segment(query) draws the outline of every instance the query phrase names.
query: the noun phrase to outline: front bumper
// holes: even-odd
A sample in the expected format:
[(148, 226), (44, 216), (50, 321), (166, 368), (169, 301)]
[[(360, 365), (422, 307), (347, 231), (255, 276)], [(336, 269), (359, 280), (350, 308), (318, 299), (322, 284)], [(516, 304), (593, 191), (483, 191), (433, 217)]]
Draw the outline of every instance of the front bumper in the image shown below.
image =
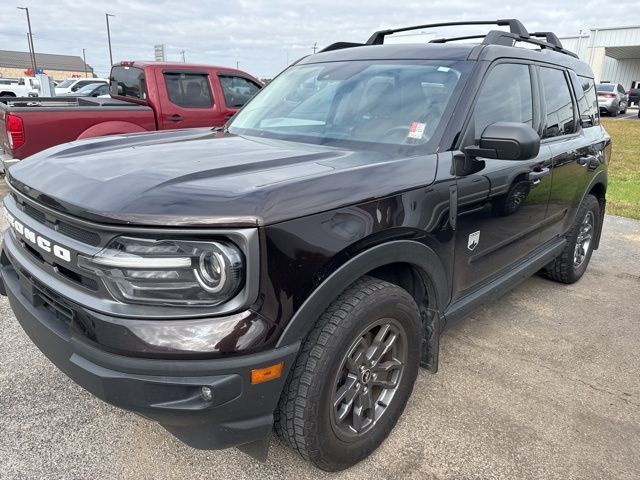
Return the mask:
[[(206, 449), (219, 449), (262, 441), (272, 430), (273, 415), (287, 376), (299, 349), (298, 344), (254, 354), (207, 360), (178, 360), (139, 358), (117, 355), (98, 348), (81, 339), (56, 312), (31, 298), (30, 291), (33, 286), (28, 278), (9, 264), (2, 267), (1, 279), (11, 306), (21, 326), (36, 345), (59, 369), (81, 386), (99, 398), (111, 404), (140, 414), (154, 420), (185, 443), (195, 448)], [(284, 361), (282, 375), (277, 379), (254, 385), (250, 381), (250, 370), (275, 364)], [(210, 386), (214, 397), (208, 402), (200, 395), (202, 386)]]

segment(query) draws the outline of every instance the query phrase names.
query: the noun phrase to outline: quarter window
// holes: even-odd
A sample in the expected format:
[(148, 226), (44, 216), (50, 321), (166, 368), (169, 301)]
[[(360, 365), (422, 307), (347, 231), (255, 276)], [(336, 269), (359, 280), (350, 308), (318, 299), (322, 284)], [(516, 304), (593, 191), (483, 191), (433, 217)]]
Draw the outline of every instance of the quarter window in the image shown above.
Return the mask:
[(570, 73), (576, 95), (578, 108), (583, 128), (584, 127), (594, 126), (599, 124), (599, 111), (595, 85), (594, 80), (586, 77), (578, 76), (573, 72)]
[(164, 78), (169, 100), (174, 104), (184, 108), (212, 108), (213, 102), (208, 75), (203, 73), (164, 72)]
[(523, 64), (499, 64), (490, 71), (479, 93), (474, 112), (475, 139), (478, 140), (487, 126), (497, 122), (511, 122), (524, 123), (532, 126), (533, 105), (531, 81), (529, 67)]
[(249, 80), (242, 77), (227, 75), (220, 75), (219, 77), (225, 100), (227, 107), (232, 108), (240, 108), (261, 88), (259, 86)]
[(542, 138), (551, 138), (575, 132), (575, 127), (573, 103), (568, 85), (563, 71), (551, 68), (541, 67), (540, 72), (546, 109), (546, 115), (544, 132)]

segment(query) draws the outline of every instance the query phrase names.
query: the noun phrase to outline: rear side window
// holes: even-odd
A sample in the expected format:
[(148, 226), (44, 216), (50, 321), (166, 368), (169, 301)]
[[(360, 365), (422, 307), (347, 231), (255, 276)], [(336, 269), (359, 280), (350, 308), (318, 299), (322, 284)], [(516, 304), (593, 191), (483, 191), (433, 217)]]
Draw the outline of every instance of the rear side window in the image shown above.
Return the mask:
[(147, 95), (145, 79), (143, 70), (139, 68), (127, 66), (117, 66), (112, 68), (110, 83), (110, 91), (112, 95), (123, 96), (136, 99), (146, 100)]
[(540, 67), (540, 72), (546, 110), (546, 115), (544, 132), (542, 138), (551, 138), (575, 132), (574, 112), (572, 99), (567, 81), (563, 71), (545, 67)]
[(530, 71), (528, 66), (523, 64), (509, 64), (503, 63), (496, 66), (490, 71), (479, 93), (474, 112), (475, 139), (478, 140), (486, 127), (497, 122), (511, 122), (524, 123), (532, 126), (533, 108), (533, 103)]
[(581, 122), (583, 127), (595, 126), (599, 124), (599, 111), (595, 84), (593, 79), (576, 75), (573, 71), (570, 74), (576, 96)]
[(260, 88), (259, 86), (249, 80), (242, 77), (229, 75), (220, 75), (219, 77), (225, 100), (227, 107), (232, 108), (241, 108)]
[(174, 104), (184, 108), (210, 108), (214, 105), (209, 82), (209, 75), (202, 73), (165, 72), (164, 78), (169, 100)]

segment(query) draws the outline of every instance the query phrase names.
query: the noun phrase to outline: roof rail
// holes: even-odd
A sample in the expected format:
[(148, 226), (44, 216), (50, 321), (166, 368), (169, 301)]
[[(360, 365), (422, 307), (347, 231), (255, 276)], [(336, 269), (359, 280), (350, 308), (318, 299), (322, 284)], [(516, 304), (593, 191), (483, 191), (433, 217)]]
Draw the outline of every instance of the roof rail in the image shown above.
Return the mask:
[[(555, 43), (551, 43), (547, 41), (539, 40), (530, 37), (524, 38), (518, 35), (508, 32), (493, 30), (486, 35), (482, 43), (485, 45), (503, 45), (512, 46), (514, 42), (525, 42), (539, 46), (544, 49), (548, 49), (571, 56), (575, 58), (580, 58), (576, 54), (563, 48)], [(547, 36), (545, 33), (545, 39)]]
[(518, 19), (498, 19), (500, 20), (486, 21), (473, 21), (451, 22), (428, 24), (394, 29), (382, 30), (375, 32), (366, 42), (367, 45), (379, 45), (384, 43), (385, 36), (396, 33), (414, 30), (418, 30), (451, 26), (480, 25), (488, 25), (509, 26), (510, 32), (524, 38), (529, 38), (529, 34), (523, 24)]
[(318, 53), (326, 52), (336, 50), (355, 47), (361, 46), (365, 46), (366, 45), (361, 43), (345, 42), (336, 42), (320, 50)]
[(445, 43), (453, 41), (467, 40), (474, 39), (484, 39), (486, 35), (484, 34), (481, 34), (477, 35), (472, 35), (456, 37), (446, 38), (439, 38), (430, 40), (429, 43)]

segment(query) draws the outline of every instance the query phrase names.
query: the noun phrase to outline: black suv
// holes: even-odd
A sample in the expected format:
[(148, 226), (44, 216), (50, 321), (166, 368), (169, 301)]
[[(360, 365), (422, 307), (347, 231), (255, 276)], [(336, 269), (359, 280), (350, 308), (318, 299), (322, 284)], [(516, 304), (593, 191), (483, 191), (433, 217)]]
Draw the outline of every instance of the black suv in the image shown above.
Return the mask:
[(3, 200), (8, 220), (1, 257), (3, 288), (22, 327), (44, 354), (73, 380), (103, 400), (153, 419), (186, 443), (197, 448), (238, 447), (264, 459), (272, 429), (305, 458), (326, 471), (344, 469), (369, 455), (388, 435), (404, 409), (420, 367), (437, 372), (440, 333), (445, 326), (537, 272), (561, 283), (580, 279), (598, 245), (605, 206), (610, 138), (600, 125), (593, 74), (587, 65), (565, 50), (552, 32), (529, 34), (518, 20), (466, 23), (505, 25), (510, 31), (493, 30), (471, 45), (441, 38), (426, 44), (384, 45), (385, 36), (400, 31), (433, 27), (429, 25), (377, 32), (366, 44), (337, 43), (292, 65), (247, 104), (225, 128), (188, 130), (93, 139), (55, 147), (11, 167), (6, 178), (12, 192)]

